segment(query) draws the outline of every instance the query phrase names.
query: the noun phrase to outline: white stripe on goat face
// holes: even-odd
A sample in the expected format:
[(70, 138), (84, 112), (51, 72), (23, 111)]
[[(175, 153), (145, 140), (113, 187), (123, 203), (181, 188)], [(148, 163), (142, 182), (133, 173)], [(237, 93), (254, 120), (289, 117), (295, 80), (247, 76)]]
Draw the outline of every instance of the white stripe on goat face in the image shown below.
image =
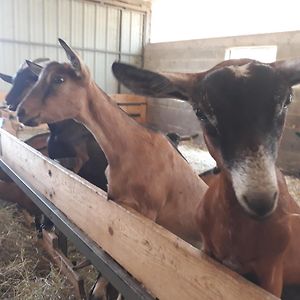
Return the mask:
[(268, 216), (276, 209), (278, 200), (278, 189), (275, 165), (275, 160), (269, 151), (266, 151), (264, 147), (260, 146), (258, 151), (254, 152), (247, 152), (242, 155), (242, 161), (236, 162), (231, 169), (231, 173), (234, 191), (239, 202), (246, 211), (255, 216), (259, 216), (259, 213), (255, 210), (259, 206), (263, 206), (268, 207), (265, 214), (260, 216)]
[(249, 70), (250, 64), (249, 62), (248, 64), (247, 64), (240, 66), (228, 66), (227, 68), (231, 70), (234, 74), (236, 78), (244, 77), (246, 78), (250, 76), (251, 75)]

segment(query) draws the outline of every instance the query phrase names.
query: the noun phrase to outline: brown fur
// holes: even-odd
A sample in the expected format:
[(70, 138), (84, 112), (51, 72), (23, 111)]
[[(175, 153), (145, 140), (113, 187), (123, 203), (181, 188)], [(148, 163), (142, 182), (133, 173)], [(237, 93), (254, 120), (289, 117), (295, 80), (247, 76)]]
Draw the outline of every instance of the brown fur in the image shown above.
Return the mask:
[[(81, 62), (81, 77), (76, 77), (71, 66), (66, 64), (51, 63), (43, 70), (41, 78), (35, 86), (20, 105), (18, 109), (18, 113), (26, 114), (20, 119), (25, 123), (31, 123), (33, 119), (35, 124), (45, 122), (55, 122), (69, 118), (73, 118), (82, 123), (92, 132), (105, 154), (109, 163), (108, 182), (108, 193), (112, 199), (122, 205), (135, 209), (144, 215), (159, 223), (185, 239), (191, 241), (198, 240), (197, 227), (195, 222), (191, 222), (196, 205), (202, 197), (206, 189), (206, 185), (201, 181), (188, 164), (176, 151), (164, 135), (146, 129), (127, 116), (92, 80), (87, 69)], [(53, 93), (45, 96), (50, 87), (51, 81), (58, 74), (63, 75), (65, 81), (61, 87), (53, 88)]]
[[(36, 125), (42, 122), (56, 122), (64, 119), (73, 118), (82, 123), (92, 132), (105, 154), (109, 163), (108, 178), (108, 196), (121, 205), (135, 210), (165, 227), (182, 238), (193, 243), (199, 242), (199, 236), (195, 216), (195, 208), (205, 193), (207, 186), (193, 171), (186, 161), (180, 156), (164, 135), (146, 129), (127, 116), (95, 83), (91, 78), (87, 69), (76, 55), (77, 65), (81, 66), (74, 70), (70, 65), (51, 63), (44, 69), (38, 82), (20, 105), (18, 109), (18, 114), (22, 122), (29, 125)], [(51, 86), (52, 78), (58, 75), (65, 77), (61, 87)], [(49, 88), (53, 88), (52, 93), (46, 94)]]

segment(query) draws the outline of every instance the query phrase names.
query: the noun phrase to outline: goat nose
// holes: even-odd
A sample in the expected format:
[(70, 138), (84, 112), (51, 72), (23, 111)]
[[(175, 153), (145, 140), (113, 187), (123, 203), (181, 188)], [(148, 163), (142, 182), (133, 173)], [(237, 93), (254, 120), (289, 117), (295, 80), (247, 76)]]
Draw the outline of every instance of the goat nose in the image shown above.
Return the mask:
[(258, 194), (250, 196), (251, 195), (243, 195), (243, 198), (246, 203), (248, 207), (255, 215), (256, 216), (260, 218), (263, 218), (269, 215), (274, 210), (275, 206), (276, 206), (278, 193), (277, 194), (277, 191), (270, 194)]

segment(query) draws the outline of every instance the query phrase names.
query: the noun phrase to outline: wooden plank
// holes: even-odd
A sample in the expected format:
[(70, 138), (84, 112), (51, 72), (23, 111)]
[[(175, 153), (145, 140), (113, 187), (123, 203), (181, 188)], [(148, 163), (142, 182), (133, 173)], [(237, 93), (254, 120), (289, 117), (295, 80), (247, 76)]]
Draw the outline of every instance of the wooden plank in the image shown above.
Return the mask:
[(212, 300), (223, 299), (278, 299), (245, 280), (233, 272), (209, 258), (198, 250), (158, 225), (135, 212), (129, 211), (111, 201), (107, 200), (106, 195), (103, 191), (58, 165), (4, 131), (0, 130), (1, 142), (1, 159), (36, 189), (43, 194), (75, 224), (108, 253), (131, 274), (145, 286), (150, 292), (161, 300), (176, 299), (186, 300), (203, 299)]
[(84, 281), (82, 277), (73, 269), (73, 266), (69, 259), (61, 252), (58, 246), (59, 242), (56, 234), (52, 232), (49, 232), (43, 229), (42, 239), (38, 240), (39, 245), (44, 248), (44, 249), (50, 257), (52, 261), (67, 278), (74, 288), (75, 293), (77, 298), (82, 300), (87, 299), (86, 294), (84, 287)]
[(285, 127), (286, 128), (294, 129), (296, 131), (300, 131), (300, 115), (289, 113), (287, 116), (286, 120)]
[(121, 109), (131, 116), (132, 117), (138, 122), (142, 123), (146, 123), (147, 98), (142, 96), (135, 95), (129, 94), (114, 94), (110, 96), (113, 100), (117, 102)]
[(142, 103), (147, 104), (147, 97), (131, 94), (113, 94), (109, 96), (115, 101), (119, 103)]
[(300, 100), (299, 98), (295, 96), (294, 99), (294, 100), (289, 106), (288, 110), (288, 114), (300, 115)]
[[(299, 154), (300, 150), (300, 136), (299, 138), (296, 134), (297, 130), (289, 128), (285, 128), (284, 131), (280, 147), (280, 151), (284, 151), (295, 152)], [(300, 154), (298, 160), (300, 161)]]
[(122, 110), (126, 112), (126, 113), (137, 121), (137, 122), (142, 123), (146, 123), (146, 105), (130, 106), (125, 106), (119, 105)]
[(300, 174), (300, 165), (299, 152), (293, 152), (285, 150), (280, 150), (279, 155), (277, 161), (277, 165), (285, 172), (289, 174), (293, 174), (298, 175)]

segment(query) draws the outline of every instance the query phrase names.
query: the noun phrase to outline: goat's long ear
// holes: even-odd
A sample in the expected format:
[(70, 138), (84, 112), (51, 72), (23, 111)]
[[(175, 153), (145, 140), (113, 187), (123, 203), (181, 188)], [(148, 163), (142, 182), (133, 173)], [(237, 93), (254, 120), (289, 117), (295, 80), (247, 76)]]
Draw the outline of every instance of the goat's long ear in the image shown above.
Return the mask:
[(59, 38), (58, 41), (65, 51), (68, 58), (77, 76), (81, 76), (84, 69), (84, 65), (81, 59), (77, 53), (69, 46), (67, 45), (65, 41)]
[(50, 59), (48, 58), (39, 58), (35, 59), (31, 62), (38, 64), (43, 62), (50, 61)]
[(39, 75), (41, 72), (43, 68), (43, 67), (35, 63), (28, 60), (26, 60), (26, 62), (31, 72), (37, 76), (39, 76)]
[(13, 78), (12, 76), (1, 73), (0, 74), (0, 78), (4, 81), (8, 83), (13, 84)]
[(188, 100), (191, 95), (194, 81), (198, 74), (180, 73), (158, 73), (138, 68), (134, 66), (118, 62), (114, 62), (112, 66), (112, 71), (115, 77), (125, 86), (131, 90), (135, 93), (147, 96), (151, 96), (159, 98), (167, 98), (167, 97), (180, 99), (183, 100)]
[(271, 62), (271, 66), (281, 73), (281, 74), (288, 82), (291, 86), (295, 85), (300, 83), (300, 60), (299, 58), (297, 59), (292, 59), (279, 61), (272, 63)]

